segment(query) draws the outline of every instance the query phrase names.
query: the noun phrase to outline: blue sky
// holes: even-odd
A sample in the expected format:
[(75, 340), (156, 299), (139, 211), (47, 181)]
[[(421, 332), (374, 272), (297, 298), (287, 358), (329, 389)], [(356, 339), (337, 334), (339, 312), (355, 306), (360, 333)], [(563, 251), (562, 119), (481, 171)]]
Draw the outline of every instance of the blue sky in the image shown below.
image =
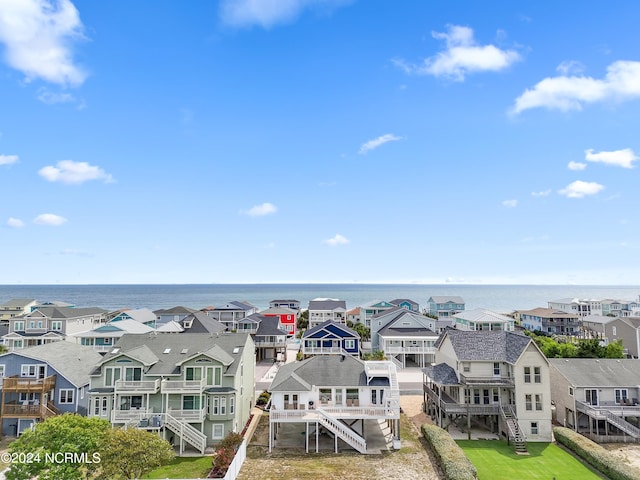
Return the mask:
[(0, 4), (0, 226), (2, 261), (0, 283), (266, 283), (295, 282), (565, 284), (638, 285), (640, 251), (638, 170), (640, 110), (640, 5), (637, 1), (585, 2), (518, 2), (338, 0), (221, 0), (216, 2), (52, 0), (3, 0)]

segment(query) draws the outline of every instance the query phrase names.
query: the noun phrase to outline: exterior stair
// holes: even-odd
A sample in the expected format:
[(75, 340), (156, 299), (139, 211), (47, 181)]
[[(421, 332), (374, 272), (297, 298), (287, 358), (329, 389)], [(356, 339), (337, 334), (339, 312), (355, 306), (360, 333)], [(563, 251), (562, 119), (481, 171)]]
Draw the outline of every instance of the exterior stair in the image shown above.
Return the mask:
[(189, 424), (179, 420), (167, 413), (163, 414), (164, 425), (173, 432), (185, 441), (200, 451), (201, 454), (204, 454), (206, 447), (207, 436)]
[(326, 412), (322, 408), (318, 408), (316, 411), (319, 415), (319, 419), (322, 426), (354, 448), (361, 453), (367, 453), (366, 440), (360, 435)]
[(500, 407), (501, 415), (504, 421), (507, 426), (509, 438), (514, 444), (515, 453), (526, 455), (528, 452), (526, 444), (526, 437), (520, 428), (514, 411), (511, 405), (510, 405)]
[(589, 417), (597, 419), (603, 419), (635, 439), (640, 439), (640, 428), (627, 421), (622, 417), (616, 415), (605, 409), (597, 408), (586, 403), (577, 401), (576, 404), (578, 410), (586, 413)]

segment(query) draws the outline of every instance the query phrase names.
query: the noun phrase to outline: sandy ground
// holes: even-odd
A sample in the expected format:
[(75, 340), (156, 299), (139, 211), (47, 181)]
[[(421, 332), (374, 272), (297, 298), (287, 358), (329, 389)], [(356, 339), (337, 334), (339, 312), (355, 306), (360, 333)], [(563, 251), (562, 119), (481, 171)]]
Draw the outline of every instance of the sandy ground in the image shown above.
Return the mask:
[(622, 460), (627, 463), (639, 469), (640, 469), (640, 444), (602, 444), (603, 447)]

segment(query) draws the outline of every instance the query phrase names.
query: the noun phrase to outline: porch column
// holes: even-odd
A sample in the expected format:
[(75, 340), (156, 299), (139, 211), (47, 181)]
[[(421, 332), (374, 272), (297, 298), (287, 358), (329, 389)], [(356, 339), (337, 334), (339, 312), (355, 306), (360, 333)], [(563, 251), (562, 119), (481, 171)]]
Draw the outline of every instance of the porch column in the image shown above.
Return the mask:
[[(272, 451), (272, 440), (273, 436), (272, 429), (273, 422), (270, 421), (269, 424), (269, 453), (273, 452)], [(308, 452), (308, 447), (307, 449), (307, 454)]]

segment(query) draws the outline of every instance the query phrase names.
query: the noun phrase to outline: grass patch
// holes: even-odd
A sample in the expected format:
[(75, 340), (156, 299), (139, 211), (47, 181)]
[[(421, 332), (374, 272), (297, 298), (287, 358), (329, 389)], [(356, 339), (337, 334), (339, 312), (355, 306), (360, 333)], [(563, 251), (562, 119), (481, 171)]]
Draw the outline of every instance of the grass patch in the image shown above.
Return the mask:
[(154, 470), (144, 477), (146, 479), (165, 479), (194, 478), (206, 478), (212, 467), (212, 456), (205, 456), (203, 457), (177, 457), (170, 463)]
[(589, 467), (567, 452), (556, 445), (548, 443), (527, 443), (528, 455), (516, 455), (511, 445), (507, 445), (506, 441), (461, 440), (456, 442), (476, 467), (479, 480), (536, 480), (540, 479), (549, 480), (553, 479), (558, 480), (600, 480), (604, 477), (596, 473)]

